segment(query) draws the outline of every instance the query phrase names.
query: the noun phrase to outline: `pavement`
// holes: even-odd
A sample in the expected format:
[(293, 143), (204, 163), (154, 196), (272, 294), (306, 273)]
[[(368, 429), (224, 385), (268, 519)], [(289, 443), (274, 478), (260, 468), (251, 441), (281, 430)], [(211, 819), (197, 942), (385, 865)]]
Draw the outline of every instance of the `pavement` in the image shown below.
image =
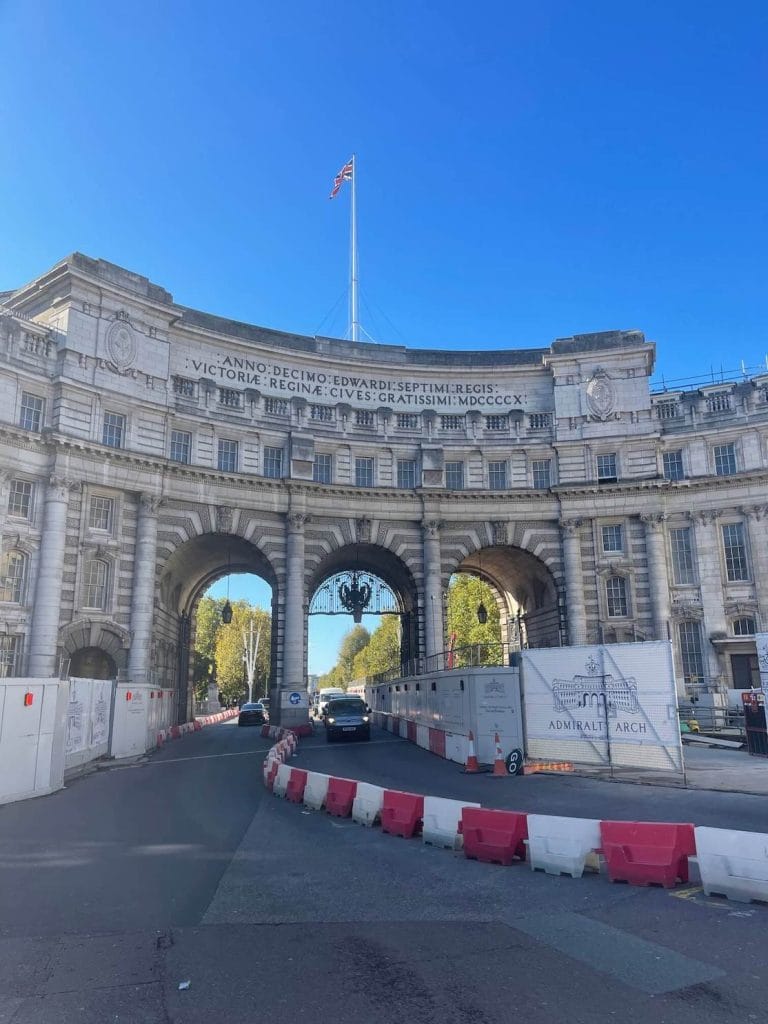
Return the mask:
[[(268, 742), (254, 730), (225, 723), (183, 738), (133, 765), (94, 771), (48, 797), (0, 807), (0, 1024), (129, 1022), (136, 1024), (291, 1022), (475, 1024), (521, 1019), (528, 1023), (621, 1021), (627, 1024), (710, 1024), (764, 1020), (768, 988), (764, 949), (768, 907), (706, 899), (693, 885), (670, 892), (614, 885), (596, 875), (577, 880), (535, 874), (525, 865), (495, 867), (284, 803), (264, 791), (259, 771)], [(563, 776), (497, 780), (461, 775), (456, 766), (378, 731), (371, 742), (327, 745), (318, 737), (302, 743), (295, 764), (440, 795), (474, 794), (486, 804), (594, 816), (677, 819), (768, 831), (768, 812), (761, 797), (605, 783)]]

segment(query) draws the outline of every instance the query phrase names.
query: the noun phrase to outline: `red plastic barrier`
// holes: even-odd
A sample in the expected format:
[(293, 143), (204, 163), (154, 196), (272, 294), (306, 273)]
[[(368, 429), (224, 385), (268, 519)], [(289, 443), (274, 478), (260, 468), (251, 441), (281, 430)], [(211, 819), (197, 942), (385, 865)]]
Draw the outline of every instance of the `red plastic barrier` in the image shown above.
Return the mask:
[(694, 825), (685, 823), (600, 822), (603, 855), (606, 859), (610, 881), (625, 881), (634, 885), (658, 884), (668, 888), (674, 887), (678, 880), (688, 882), (688, 856), (695, 854), (695, 840)]
[(299, 726), (292, 727), (289, 731), (299, 737), (306, 737), (313, 736), (314, 732), (311, 724), (307, 723)]
[(170, 729), (170, 736), (175, 739), (180, 737), (180, 729), (178, 725), (173, 725)]
[(464, 838), (464, 851), (467, 858), (489, 863), (511, 865), (515, 857), (525, 861), (526, 852), (524, 841), (528, 837), (527, 826), (527, 817), (525, 813), (481, 809), (464, 807), (462, 811), (461, 825)]
[(261, 736), (264, 738), (269, 738), (270, 734), (270, 729), (269, 725), (262, 725), (261, 730)]
[(397, 791), (385, 790), (383, 800), (381, 815), (381, 827), (383, 832), (408, 838), (414, 836), (421, 826), (424, 812), (424, 797), (419, 795)]
[(407, 739), (411, 742), (416, 742), (417, 734), (416, 727), (416, 723), (408, 720), (407, 725)]
[(343, 779), (332, 777), (329, 782), (325, 807), (326, 811), (333, 816), (344, 817), (351, 817), (352, 805), (356, 794), (357, 782), (353, 780)]
[(267, 776), (266, 787), (270, 792), (273, 790), (273, 785), (279, 768), (281, 763), (279, 760), (274, 760)]
[(202, 730), (203, 726), (202, 722), (201, 722), (196, 719), (194, 722), (194, 731), (200, 731)]
[(441, 757), (445, 758), (446, 754), (446, 750), (445, 733), (441, 730), (429, 728), (429, 748), (431, 752)]
[(307, 779), (307, 771), (296, 768), (291, 768), (290, 778), (286, 790), (285, 797), (287, 801), (295, 803), (302, 803)]

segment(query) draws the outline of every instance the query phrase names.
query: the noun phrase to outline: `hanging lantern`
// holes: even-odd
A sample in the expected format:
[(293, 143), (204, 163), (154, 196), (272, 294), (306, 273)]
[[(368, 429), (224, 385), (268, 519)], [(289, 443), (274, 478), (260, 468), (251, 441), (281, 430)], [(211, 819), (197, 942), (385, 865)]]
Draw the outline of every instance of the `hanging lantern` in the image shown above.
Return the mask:
[(233, 616), (233, 612), (232, 607), (228, 599), (222, 609), (221, 617), (224, 624), (231, 624)]
[(488, 613), (482, 600), (477, 609), (477, 619), (480, 624), (486, 624), (488, 617)]

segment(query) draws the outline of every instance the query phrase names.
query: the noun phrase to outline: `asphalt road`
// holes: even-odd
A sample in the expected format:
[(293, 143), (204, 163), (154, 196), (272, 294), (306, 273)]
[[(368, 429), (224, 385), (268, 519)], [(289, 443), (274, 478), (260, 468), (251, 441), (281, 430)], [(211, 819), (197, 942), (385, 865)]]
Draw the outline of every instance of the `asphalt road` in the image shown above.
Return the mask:
[[(49, 797), (0, 808), (0, 1024), (262, 1022), (292, 1022), (471, 1024), (622, 1021), (628, 1024), (709, 1024), (763, 1020), (768, 999), (765, 947), (768, 908), (707, 899), (693, 889), (675, 892), (614, 886), (596, 875), (578, 881), (533, 873), (524, 865), (494, 867), (296, 808), (265, 793), (259, 774), (266, 740), (228, 723), (180, 739), (135, 766), (96, 771)], [(318, 738), (302, 744), (296, 763), (420, 791), (463, 796), (467, 786), (487, 804), (591, 815), (680, 818), (768, 830), (764, 799), (602, 783), (565, 777), (494, 780), (461, 776), (455, 767), (381, 732), (369, 743), (326, 745)]]

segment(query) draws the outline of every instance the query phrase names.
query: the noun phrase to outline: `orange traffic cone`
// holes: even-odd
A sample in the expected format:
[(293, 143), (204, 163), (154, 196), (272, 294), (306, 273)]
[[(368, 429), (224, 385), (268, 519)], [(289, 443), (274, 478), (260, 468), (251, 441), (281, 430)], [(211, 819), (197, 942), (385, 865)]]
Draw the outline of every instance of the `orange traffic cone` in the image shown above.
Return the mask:
[(499, 734), (496, 731), (495, 736), (495, 754), (492, 775), (494, 777), (507, 777), (507, 774), (505, 762), (501, 747)]
[(466, 763), (463, 769), (464, 773), (479, 773), (481, 769), (480, 769), (475, 752), (473, 732), (470, 729), (468, 737), (468, 750)]

